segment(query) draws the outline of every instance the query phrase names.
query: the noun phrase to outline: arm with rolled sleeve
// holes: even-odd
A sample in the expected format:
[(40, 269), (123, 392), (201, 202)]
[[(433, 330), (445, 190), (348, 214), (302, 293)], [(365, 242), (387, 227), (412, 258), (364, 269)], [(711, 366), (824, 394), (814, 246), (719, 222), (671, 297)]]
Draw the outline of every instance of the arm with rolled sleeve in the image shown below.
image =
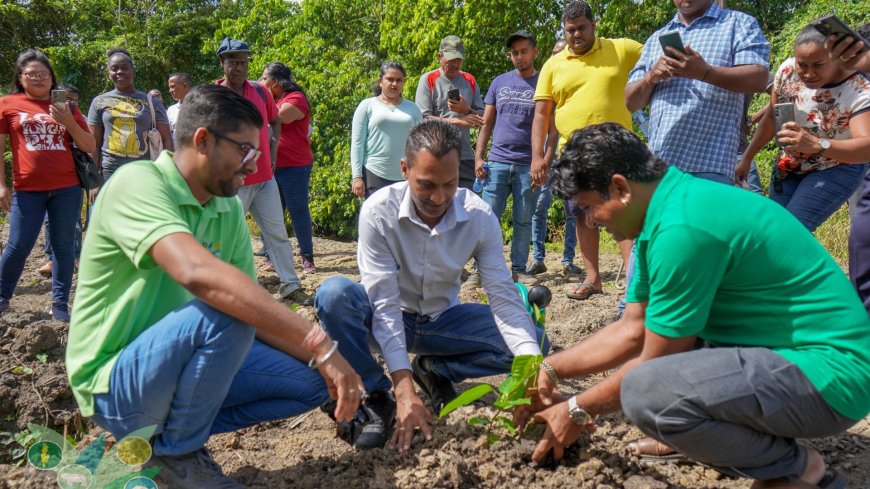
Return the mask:
[(363, 206), (360, 216), (358, 250), (358, 264), (361, 276), (361, 282), (372, 304), (372, 333), (382, 351), (389, 373), (399, 370), (410, 370), (411, 366), (408, 357), (401, 309), (399, 300), (398, 265), (388, 245), (379, 219), (369, 207)]
[(512, 280), (505, 261), (502, 243), (502, 236), (498, 221), (489, 209), (484, 217), (475, 224), (481, 228), (480, 239), (474, 255), (478, 262), (482, 285), (487, 295), (496, 324), (511, 352), (515, 355), (540, 355), (541, 351), (536, 339), (535, 329), (530, 315), (520, 301), (518, 292)]
[(766, 88), (769, 76), (769, 66), (770, 46), (757, 22), (752, 16), (744, 15), (736, 27), (733, 62), (732, 66), (713, 66), (707, 75), (705, 81), (710, 84), (739, 93), (752, 93), (763, 92)]

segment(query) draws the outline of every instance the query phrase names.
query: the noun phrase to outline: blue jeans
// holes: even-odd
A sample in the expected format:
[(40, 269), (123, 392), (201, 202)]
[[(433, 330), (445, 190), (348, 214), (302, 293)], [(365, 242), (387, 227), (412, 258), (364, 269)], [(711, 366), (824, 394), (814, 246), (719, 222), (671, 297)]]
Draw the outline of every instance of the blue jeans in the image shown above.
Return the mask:
[(180, 307), (147, 329), (122, 350), (111, 373), (109, 393), (94, 395), (95, 414), (91, 419), (98, 425), (112, 432), (118, 439), (138, 429), (155, 425), (154, 452), (158, 455), (176, 456), (196, 451), (204, 445), (211, 434), (232, 431), (267, 421), (285, 418), (305, 412), (321, 404), (328, 396), (324, 381), (317, 371), (310, 370), (305, 363), (254, 339), (255, 329), (197, 299)]
[(68, 302), (74, 268), (74, 244), (75, 224), (78, 220), (82, 201), (82, 189), (78, 185), (70, 187), (47, 191), (14, 191), (11, 210), (9, 217), (10, 227), (9, 240), (0, 260), (0, 297), (7, 300), (11, 299), (28, 257), (37, 239), (46, 214), (54, 224), (52, 233), (49, 238), (54, 252), (52, 256), (52, 302), (66, 305)]
[(489, 161), (489, 175), (483, 188), (482, 197), (490, 206), (496, 216), (500, 219), (504, 211), (509, 194), (513, 196), (513, 207), (512, 214), (513, 236), (511, 242), (511, 266), (513, 272), (525, 272), (528, 259), (531, 236), (531, 221), (537, 198), (537, 191), (531, 188), (530, 166)]
[[(437, 374), (454, 382), (460, 382), (466, 379), (502, 374), (510, 371), (513, 356), (500, 333), (488, 305), (467, 303), (452, 307), (433, 320), (412, 313), (402, 312), (407, 351), (421, 355), (434, 356), (433, 369)], [(367, 391), (388, 390), (392, 386), (382, 368), (374, 359), (369, 345), (372, 341), (372, 310), (370, 300), (362, 285), (345, 277), (338, 276), (326, 279), (316, 293), (315, 308), (322, 325), (332, 338), (340, 343), (339, 350), (362, 378)], [(545, 333), (539, 327), (536, 331), (538, 344)], [(549, 341), (545, 339), (544, 354), (549, 350)]]
[(830, 407), (818, 391), (795, 364), (767, 348), (741, 348), (723, 347), (702, 349), (655, 358), (640, 364), (627, 373), (621, 383), (621, 400), (625, 415), (645, 434), (665, 443), (692, 459), (729, 475), (764, 480), (784, 477), (794, 479), (803, 474), (807, 461), (807, 449), (795, 442), (795, 438), (815, 438), (835, 435), (856, 424)]
[[(779, 180), (783, 191), (777, 192), (772, 183), (771, 187), (770, 198), (787, 209), (803, 224), (812, 232), (845, 203), (858, 187), (866, 169), (866, 164), (843, 164), (835, 167), (805, 174), (789, 174), (786, 178)], [(778, 169), (774, 166), (773, 171), (772, 182), (778, 178)]]
[(870, 172), (862, 180), (861, 192), (855, 206), (855, 210), (851, 214), (851, 225), (849, 239), (849, 276), (859, 295), (869, 315), (870, 313)]
[[(75, 259), (79, 257), (81, 252), (83, 232), (81, 218), (79, 216), (75, 223), (74, 240), (74, 253)], [(53, 253), (50, 238), (50, 226), (47, 214), (44, 223), (45, 238), (44, 241), (44, 252), (47, 257), (50, 261)]]
[[(548, 224), (547, 215), (553, 199), (551, 188), (552, 176), (550, 176), (538, 195), (536, 205), (532, 219), (532, 232), (533, 260), (539, 262), (543, 262), (546, 254), (545, 244), (547, 236)], [(561, 262), (564, 266), (573, 263), (577, 239), (576, 238), (576, 222), (575, 218), (569, 215), (566, 202), (566, 214), (564, 244), (563, 256)]]
[(290, 215), (293, 231), (299, 245), (300, 255), (313, 256), (312, 223), (309, 206), (309, 185), (312, 165), (307, 166), (278, 168), (274, 174), (282, 195), (284, 203)]
[(720, 183), (727, 185), (732, 186), (734, 185), (733, 176), (712, 172), (690, 172), (690, 174), (696, 177)]
[(765, 195), (755, 161), (753, 160), (751, 163), (749, 172), (747, 180), (748, 189), (753, 192), (760, 195)]

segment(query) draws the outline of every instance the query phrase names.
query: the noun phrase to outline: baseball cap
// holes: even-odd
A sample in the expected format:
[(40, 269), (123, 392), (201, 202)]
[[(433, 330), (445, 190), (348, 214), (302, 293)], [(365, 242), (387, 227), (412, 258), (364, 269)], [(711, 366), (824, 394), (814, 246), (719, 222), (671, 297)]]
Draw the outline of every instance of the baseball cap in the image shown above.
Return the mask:
[(249, 45), (245, 42), (227, 37), (225, 37), (221, 42), (216, 54), (220, 60), (223, 54), (236, 53), (250, 53)]
[(525, 30), (519, 30), (511, 34), (507, 39), (506, 46), (509, 50), (514, 42), (519, 39), (526, 39), (530, 40), (534, 44), (536, 44), (536, 37), (532, 34)]
[(465, 57), (463, 41), (457, 36), (453, 35), (449, 35), (442, 40), (439, 47), (439, 51), (448, 61), (459, 58), (464, 60)]

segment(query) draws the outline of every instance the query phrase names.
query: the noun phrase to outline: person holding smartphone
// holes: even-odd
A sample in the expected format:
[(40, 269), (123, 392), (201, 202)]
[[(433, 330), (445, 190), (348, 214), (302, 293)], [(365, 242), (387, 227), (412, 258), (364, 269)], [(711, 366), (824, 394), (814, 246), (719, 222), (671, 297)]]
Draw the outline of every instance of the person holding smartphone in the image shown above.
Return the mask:
[(864, 74), (849, 70), (839, 62), (832, 60), (825, 45), (828, 38), (812, 26), (806, 26), (797, 36), (794, 43), (794, 56), (781, 64), (775, 78), (771, 104), (792, 103), (795, 119), (776, 128), (774, 111), (769, 111), (760, 122), (755, 134), (737, 169), (738, 176), (746, 172), (753, 157), (775, 136), (783, 149), (773, 170), (770, 197), (793, 213), (810, 231), (814, 231), (852, 195), (860, 184), (870, 152), (870, 87)]
[(420, 78), (414, 99), (425, 119), (441, 119), (457, 127), (462, 135), (461, 163), (459, 181), (460, 187), (471, 189), (475, 178), (475, 157), (470, 138), (470, 129), (480, 127), (484, 122), (482, 117), (484, 106), (479, 85), (473, 75), (460, 70), (466, 56), (463, 42), (458, 36), (448, 35), (440, 42), (438, 56), (440, 68), (424, 73)]
[(16, 61), (12, 93), (0, 99), (0, 154), (4, 153), (7, 136), (11, 143), (14, 194), (6, 187), (4, 169), (0, 165), (0, 209), (8, 213), (10, 225), (9, 240), (0, 259), (0, 315), (7, 310), (26, 261), (38, 237), (46, 212), (51, 223), (51, 233), (46, 235), (52, 246), (52, 295), (51, 314), (55, 319), (67, 322), (71, 319), (68, 304), (74, 268), (74, 236), (82, 200), (82, 192), (76, 171), (71, 148), (71, 140), (84, 152), (94, 152), (97, 146), (79, 109), (73, 104), (66, 104), (65, 95), (62, 101), (52, 102), (52, 90), (57, 88), (57, 79), (47, 57), (40, 51), (29, 49), (21, 53)]
[[(625, 102), (631, 113), (649, 104), (649, 146), (653, 153), (685, 172), (732, 186), (740, 139), (740, 122), (745, 116), (740, 94), (763, 92), (768, 83), (770, 47), (756, 19), (742, 12), (726, 9), (715, 0), (674, 1), (678, 11), (674, 17), (646, 41), (641, 58), (631, 72), (625, 90)], [(674, 41), (678, 33), (679, 43)]]

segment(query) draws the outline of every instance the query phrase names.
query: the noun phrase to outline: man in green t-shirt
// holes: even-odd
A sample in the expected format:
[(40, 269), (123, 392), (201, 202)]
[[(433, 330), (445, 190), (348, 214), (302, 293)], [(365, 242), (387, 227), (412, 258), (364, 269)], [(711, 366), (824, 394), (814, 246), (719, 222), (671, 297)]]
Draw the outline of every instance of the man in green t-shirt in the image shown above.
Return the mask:
[[(768, 487), (773, 483), (791, 485), (777, 487), (839, 487), (841, 475), (826, 471), (824, 460), (816, 450), (798, 445), (794, 439), (820, 437), (841, 433), (870, 412), (870, 321), (843, 271), (820, 244), (793, 216), (764, 197), (685, 174), (654, 156), (637, 137), (617, 124), (607, 123), (576, 131), (564, 148), (554, 179), (554, 194), (573, 199), (599, 224), (608, 228), (617, 239), (636, 239), (638, 259), (625, 316), (580, 344), (547, 358), (540, 372), (535, 419), (549, 425), (532, 458), (540, 461), (551, 449), (556, 458), (583, 433), (594, 431), (593, 416), (622, 409), (641, 431), (694, 460), (731, 475), (759, 480), (754, 487)], [(622, 365), (616, 373), (589, 389), (567, 399), (555, 390), (558, 379), (599, 372)]]
[(334, 415), (339, 421), (350, 421), (357, 412), (362, 391), (360, 378), (337, 351), (337, 345), (320, 329), (281, 304), (257, 284), (249, 236), (240, 201), (235, 196), (246, 175), (255, 172), (262, 116), (250, 102), (226, 87), (200, 85), (188, 94), (176, 125), (177, 153), (163, 152), (156, 161), (130, 163), (116, 172), (97, 198), (82, 254), (66, 359), (70, 383), (82, 414), (119, 438), (140, 429), (156, 426), (150, 465), (161, 467), (159, 476), (173, 488), (244, 487), (224, 475), (203, 446), (210, 435), (308, 411), (332, 397), (338, 400)]

